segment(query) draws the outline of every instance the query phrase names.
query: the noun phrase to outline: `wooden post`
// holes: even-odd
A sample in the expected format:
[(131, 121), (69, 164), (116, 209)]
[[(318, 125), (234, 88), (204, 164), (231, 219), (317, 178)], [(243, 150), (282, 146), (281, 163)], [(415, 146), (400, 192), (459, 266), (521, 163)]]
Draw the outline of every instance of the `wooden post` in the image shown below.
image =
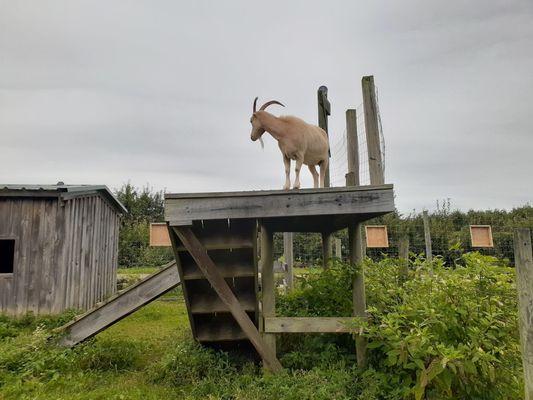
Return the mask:
[[(318, 126), (328, 133), (328, 117), (331, 113), (331, 107), (330, 103), (327, 98), (328, 90), (326, 86), (320, 86), (317, 92), (318, 104)], [(328, 267), (329, 260), (331, 257), (331, 233), (324, 233), (323, 231), (322, 236), (323, 269)], [(330, 187), (330, 172), (329, 165), (326, 171), (324, 186), (326, 187)]]
[(406, 235), (400, 238), (398, 245), (398, 256), (400, 264), (400, 281), (403, 282), (408, 279), (409, 256), (409, 239)]
[(339, 259), (340, 260), (342, 260), (342, 246), (341, 239), (339, 238), (335, 238), (334, 242), (335, 244), (335, 257)]
[[(360, 318), (366, 318), (366, 300), (364, 276), (363, 256), (362, 223), (355, 221), (348, 228), (349, 262), (353, 265), (357, 265), (360, 269), (354, 278), (352, 290), (353, 300), (353, 315)], [(355, 110), (346, 110), (346, 117), (347, 144), (348, 172), (346, 175), (346, 186), (357, 186), (360, 184), (359, 175), (359, 160), (356, 112)], [(364, 337), (358, 334), (355, 341), (357, 363), (359, 367), (366, 367), (366, 353), (367, 343)]]
[(323, 232), (322, 235), (322, 243), (323, 263), (323, 267), (324, 269), (328, 268), (332, 253), (332, 234), (328, 232), (327, 234)]
[(346, 124), (347, 146), (347, 161), (348, 171), (346, 178), (347, 186), (360, 186), (359, 167), (358, 137), (357, 128), (357, 124), (356, 109), (348, 109), (346, 112)]
[[(355, 276), (353, 282), (353, 315), (360, 318), (361, 320), (366, 319), (366, 301), (364, 277), (364, 271), (362, 247), (362, 234), (361, 223), (355, 222), (348, 227), (349, 248), (350, 252), (349, 257), (350, 263), (357, 266), (359, 270)], [(357, 363), (359, 367), (366, 367), (366, 351), (367, 345), (366, 338), (359, 334), (356, 337), (356, 351)]]
[(287, 268), (285, 273), (286, 277), (287, 287), (289, 291), (293, 289), (293, 240), (294, 234), (291, 232), (286, 232), (283, 234), (284, 252), (284, 256), (286, 267)]
[[(422, 215), (424, 228), (425, 245), (426, 249), (426, 258), (428, 261), (432, 261), (432, 246), (430, 230), (429, 219), (427, 210), (424, 210)], [(430, 271), (432, 274), (432, 267)]]
[[(276, 289), (274, 271), (273, 242), (273, 233), (263, 225), (261, 227), (261, 245), (262, 255), (261, 262), (262, 302), (262, 317), (275, 317), (275, 293)], [(262, 333), (263, 339), (267, 346), (276, 354), (276, 337), (274, 334)]]
[[(331, 113), (331, 107), (330, 103), (327, 98), (328, 90), (326, 86), (320, 86), (317, 92), (318, 102), (318, 123), (319, 127), (323, 129), (328, 134), (328, 117)], [(326, 170), (324, 187), (330, 187), (330, 170), (329, 165)]]
[(519, 302), (519, 324), (524, 375), (525, 400), (533, 400), (533, 257), (532, 250), (531, 233), (530, 229), (524, 228), (515, 229), (514, 236), (514, 251), (517, 279), (517, 287)]
[(379, 185), (384, 184), (384, 175), (382, 158), (380, 140), (380, 136), (378, 118), (378, 109), (374, 81), (374, 76), (366, 76), (362, 78), (362, 88), (365, 122), (365, 127), (368, 151), (370, 182), (373, 185)]

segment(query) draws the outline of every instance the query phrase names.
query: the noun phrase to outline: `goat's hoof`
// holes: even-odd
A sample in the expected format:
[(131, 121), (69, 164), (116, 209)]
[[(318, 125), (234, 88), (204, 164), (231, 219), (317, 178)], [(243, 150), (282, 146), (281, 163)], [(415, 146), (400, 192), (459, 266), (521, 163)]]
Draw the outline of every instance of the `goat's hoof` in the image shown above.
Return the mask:
[(300, 185), (296, 185), (292, 188), (297, 190), (300, 189)]
[(283, 190), (289, 190), (290, 188), (290, 186), (285, 185), (284, 187), (283, 185)]

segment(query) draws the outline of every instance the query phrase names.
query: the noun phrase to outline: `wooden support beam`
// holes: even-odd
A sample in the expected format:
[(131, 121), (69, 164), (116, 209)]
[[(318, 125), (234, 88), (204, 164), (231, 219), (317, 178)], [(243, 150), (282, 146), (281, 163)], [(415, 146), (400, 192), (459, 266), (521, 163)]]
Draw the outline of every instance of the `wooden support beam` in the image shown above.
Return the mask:
[(294, 262), (293, 251), (293, 244), (294, 236), (293, 232), (283, 232), (284, 254), (284, 258), (286, 266), (286, 270), (285, 272), (287, 287), (290, 292), (293, 288), (293, 279), (294, 281), (293, 272), (293, 266)]
[(234, 318), (264, 361), (265, 367), (274, 372), (280, 371), (282, 367), (277, 358), (275, 353), (265, 342), (259, 333), (259, 331), (241, 305), (212, 260), (208, 254), (205, 248), (190, 228), (186, 226), (175, 226), (173, 231), (185, 246), (205, 276), (222, 301), (227, 306)]
[(517, 287), (519, 303), (519, 324), (524, 375), (525, 400), (533, 400), (533, 255), (530, 229), (524, 228), (515, 229), (514, 236), (514, 251), (517, 279)]
[(370, 181), (372, 185), (384, 183), (384, 174), (381, 150), (380, 137), (378, 118), (378, 107), (373, 76), (366, 76), (362, 78), (362, 88), (366, 137), (367, 141)]
[[(263, 326), (264, 329), (264, 317), (275, 317), (275, 300), (276, 290), (274, 270), (273, 241), (273, 232), (263, 225), (261, 227), (261, 247), (262, 251), (261, 266), (261, 283), (262, 312)], [(275, 356), (276, 353), (276, 336), (272, 334), (264, 333), (264, 330), (262, 336), (264, 341)]]
[[(358, 271), (353, 280), (353, 315), (361, 319), (366, 319), (366, 299), (364, 277), (364, 271), (362, 247), (362, 231), (360, 223), (355, 223), (348, 228), (350, 259), (350, 263), (358, 267)], [(359, 367), (366, 367), (366, 356), (367, 340), (361, 335), (356, 335), (356, 350), (357, 362)]]
[(349, 328), (350, 324), (354, 323), (354, 317), (269, 317), (265, 319), (265, 332), (276, 333), (342, 333), (353, 332), (354, 328)]

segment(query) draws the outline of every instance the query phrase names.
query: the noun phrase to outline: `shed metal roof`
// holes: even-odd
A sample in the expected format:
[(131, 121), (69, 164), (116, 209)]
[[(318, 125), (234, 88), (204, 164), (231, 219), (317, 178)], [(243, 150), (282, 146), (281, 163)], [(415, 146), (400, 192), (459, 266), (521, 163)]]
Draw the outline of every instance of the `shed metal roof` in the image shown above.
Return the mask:
[(20, 184), (0, 184), (0, 197), (58, 197), (65, 198), (88, 195), (98, 193), (105, 197), (115, 208), (120, 213), (126, 213), (128, 212), (124, 205), (116, 198), (107, 186), (103, 185), (67, 185), (61, 183), (54, 185)]

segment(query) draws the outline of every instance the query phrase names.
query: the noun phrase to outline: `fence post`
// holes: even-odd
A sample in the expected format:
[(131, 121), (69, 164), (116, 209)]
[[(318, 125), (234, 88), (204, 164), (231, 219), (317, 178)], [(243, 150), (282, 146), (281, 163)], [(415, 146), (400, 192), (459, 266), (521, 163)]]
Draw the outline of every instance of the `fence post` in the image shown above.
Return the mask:
[(408, 277), (409, 255), (409, 239), (407, 236), (403, 236), (399, 239), (398, 248), (398, 256), (400, 264), (400, 281), (405, 282)]
[(519, 320), (523, 367), (524, 373), (525, 400), (533, 400), (533, 257), (532, 250), (531, 233), (530, 229), (524, 228), (515, 229), (514, 236), (514, 251), (517, 279), (517, 288), (519, 303)]
[(366, 137), (367, 141), (370, 181), (370, 185), (380, 185), (384, 184), (384, 174), (381, 150), (378, 117), (378, 108), (374, 80), (374, 76), (364, 76), (362, 79), (362, 88)]
[[(426, 249), (426, 260), (430, 261), (431, 262), (433, 257), (432, 256), (432, 246), (430, 229), (428, 213), (427, 210), (424, 210), (422, 215), (424, 228), (425, 247)], [(430, 275), (434, 274), (433, 273), (433, 269), (434, 268), (430, 267)]]
[[(353, 221), (348, 228), (349, 263), (358, 267), (358, 271), (354, 277), (352, 284), (353, 308), (353, 315), (362, 319), (366, 318), (366, 301), (364, 275), (363, 256), (362, 225), (360, 222)], [(346, 122), (347, 142), (348, 172), (346, 175), (346, 186), (359, 186), (359, 156), (357, 130), (356, 110), (350, 109), (346, 111)], [(366, 354), (367, 344), (366, 339), (361, 334), (357, 334), (355, 339), (357, 363), (360, 368), (366, 366)]]
[[(318, 126), (328, 133), (328, 117), (331, 113), (331, 105), (327, 98), (328, 90), (326, 86), (320, 86), (317, 92), (318, 102)], [(332, 253), (331, 250), (331, 233), (322, 232), (322, 239), (323, 261), (323, 267), (327, 268)], [(326, 170), (324, 186), (326, 187), (330, 187), (330, 171), (329, 166)]]
[[(262, 317), (275, 317), (275, 296), (276, 288), (273, 264), (274, 260), (273, 253), (273, 233), (263, 225), (261, 227), (261, 280), (262, 286), (261, 290), (262, 304)], [(275, 355), (276, 351), (276, 334), (262, 333), (265, 342), (272, 350)]]
[(339, 259), (340, 260), (342, 260), (342, 252), (341, 239), (339, 238), (335, 238), (334, 242), (335, 244), (335, 257)]
[(347, 157), (348, 172), (346, 175), (346, 182), (347, 186), (360, 186), (359, 165), (358, 135), (357, 130), (357, 114), (355, 109), (348, 109), (346, 112)]
[(286, 272), (285, 270), (286, 277), (287, 287), (290, 292), (293, 288), (293, 239), (294, 235), (293, 232), (284, 232), (283, 235), (284, 252), (284, 256), (286, 267)]

